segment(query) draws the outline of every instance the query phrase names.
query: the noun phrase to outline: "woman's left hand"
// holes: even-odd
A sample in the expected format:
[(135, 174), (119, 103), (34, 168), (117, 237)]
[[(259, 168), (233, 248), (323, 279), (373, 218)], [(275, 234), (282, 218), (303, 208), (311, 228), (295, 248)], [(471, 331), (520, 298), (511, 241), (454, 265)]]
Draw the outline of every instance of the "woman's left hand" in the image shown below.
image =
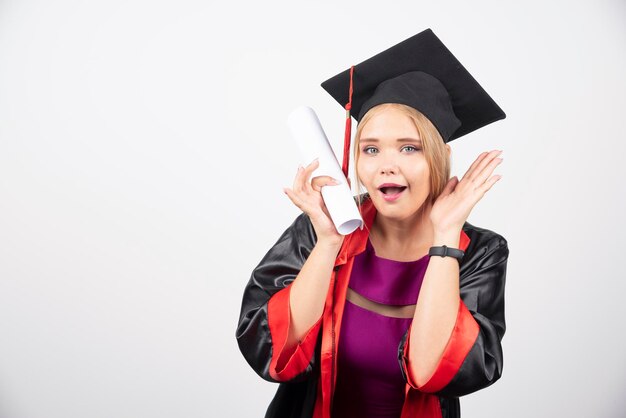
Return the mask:
[(449, 181), (441, 194), (434, 203), (430, 213), (430, 219), (436, 232), (460, 231), (474, 206), (484, 195), (502, 176), (498, 175), (490, 176), (495, 168), (503, 159), (495, 157), (501, 154), (502, 150), (494, 150), (488, 153), (484, 152), (479, 155), (460, 181), (455, 175)]

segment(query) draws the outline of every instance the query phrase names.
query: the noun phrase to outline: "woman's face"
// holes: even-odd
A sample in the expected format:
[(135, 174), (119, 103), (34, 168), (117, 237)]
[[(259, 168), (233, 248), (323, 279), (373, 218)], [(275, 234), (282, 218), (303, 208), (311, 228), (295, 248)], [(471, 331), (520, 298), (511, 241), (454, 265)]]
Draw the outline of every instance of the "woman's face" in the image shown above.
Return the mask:
[[(406, 219), (416, 214), (428, 197), (430, 190), (430, 179), (429, 168), (423, 152), (419, 134), (412, 120), (398, 109), (388, 108), (372, 117), (362, 129), (359, 144), (359, 157), (357, 165), (358, 173), (361, 181), (367, 190), (377, 210), (381, 215), (399, 220)], [(380, 188), (387, 183), (392, 183), (405, 188)]]

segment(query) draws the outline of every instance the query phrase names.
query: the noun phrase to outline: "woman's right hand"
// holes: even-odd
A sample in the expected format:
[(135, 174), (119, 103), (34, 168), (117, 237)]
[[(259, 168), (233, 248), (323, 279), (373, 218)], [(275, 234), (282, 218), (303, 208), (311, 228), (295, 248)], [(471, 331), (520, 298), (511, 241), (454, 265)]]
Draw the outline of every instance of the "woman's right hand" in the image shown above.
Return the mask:
[(314, 178), (309, 182), (309, 178), (312, 173), (319, 165), (318, 159), (316, 159), (306, 167), (299, 167), (298, 171), (294, 180), (293, 189), (283, 188), (283, 190), (294, 204), (309, 216), (316, 233), (318, 242), (322, 242), (332, 245), (339, 245), (343, 242), (344, 236), (338, 233), (331, 219), (327, 208), (323, 200), (321, 193), (321, 187), (326, 186), (331, 186), (340, 184), (336, 180), (329, 176), (318, 176)]

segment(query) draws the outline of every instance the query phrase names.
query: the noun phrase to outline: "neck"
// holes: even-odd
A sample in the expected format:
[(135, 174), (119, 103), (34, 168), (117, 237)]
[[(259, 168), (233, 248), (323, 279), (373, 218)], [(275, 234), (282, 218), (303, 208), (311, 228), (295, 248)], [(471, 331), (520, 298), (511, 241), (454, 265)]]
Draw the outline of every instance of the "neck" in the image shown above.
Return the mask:
[(373, 222), (370, 234), (378, 242), (385, 247), (402, 252), (431, 246), (434, 239), (434, 230), (429, 217), (432, 206), (424, 204), (415, 214), (408, 218), (404, 219), (396, 219), (384, 217), (380, 212), (377, 212)]

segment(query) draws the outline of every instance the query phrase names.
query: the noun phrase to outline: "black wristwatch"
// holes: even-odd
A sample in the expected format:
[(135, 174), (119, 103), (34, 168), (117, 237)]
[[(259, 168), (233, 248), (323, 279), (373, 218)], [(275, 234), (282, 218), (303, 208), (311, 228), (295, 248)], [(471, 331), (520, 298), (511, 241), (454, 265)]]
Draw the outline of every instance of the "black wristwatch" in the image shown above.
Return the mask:
[(430, 248), (429, 253), (430, 256), (437, 255), (443, 257), (450, 256), (456, 258), (460, 262), (464, 255), (463, 251), (459, 249), (447, 247), (446, 244), (442, 246), (434, 246)]

